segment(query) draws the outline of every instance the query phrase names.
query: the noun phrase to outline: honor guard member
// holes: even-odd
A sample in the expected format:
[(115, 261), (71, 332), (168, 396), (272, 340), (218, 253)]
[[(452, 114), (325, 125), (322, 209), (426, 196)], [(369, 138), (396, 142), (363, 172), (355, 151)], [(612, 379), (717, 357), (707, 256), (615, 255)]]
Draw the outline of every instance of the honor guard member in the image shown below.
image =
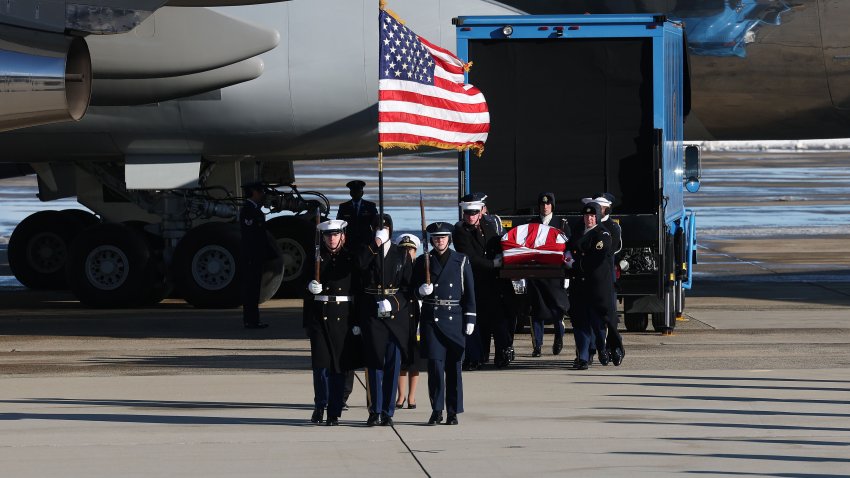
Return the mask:
[[(375, 203), (362, 199), (366, 183), (361, 180), (351, 180), (346, 185), (349, 189), (351, 200), (341, 203), (338, 208), (337, 219), (344, 220), (348, 223), (346, 230), (346, 236), (347, 248), (354, 253), (373, 240), (372, 222), (378, 213)], [(354, 369), (346, 373), (343, 409), (348, 409), (347, 401), (353, 390)]]
[(401, 361), (407, 356), (410, 324), (408, 308), (409, 286), (412, 269), (412, 262), (407, 252), (390, 241), (392, 230), (392, 218), (385, 213), (383, 221), (383, 228), (379, 228), (380, 216), (376, 216), (374, 221), (375, 237), (372, 243), (362, 248), (358, 254), (358, 265), (361, 275), (362, 293), (356, 298), (359, 324), (354, 329), (355, 334), (363, 333), (370, 402), (367, 426), (382, 425), (391, 426), (394, 413)]
[(313, 280), (306, 286), (310, 294), (304, 301), (303, 326), (310, 340), (313, 375), (315, 409), (311, 419), (312, 423), (321, 423), (323, 412), (327, 408), (327, 426), (337, 425), (342, 411), (345, 372), (356, 368), (362, 345), (359, 339), (353, 335), (351, 320), (354, 315), (354, 296), (355, 282), (353, 257), (345, 245), (345, 232), (346, 222), (341, 220), (328, 220), (316, 226), (321, 234), (321, 251), (320, 282)]
[(362, 199), (366, 183), (361, 180), (351, 180), (346, 185), (350, 191), (351, 200), (341, 203), (338, 208), (337, 219), (344, 220), (348, 223), (347, 232), (347, 237), (348, 247), (353, 251), (358, 250), (360, 246), (371, 243), (373, 237), (372, 224), (378, 213), (375, 203)]
[(264, 197), (264, 188), (260, 182), (251, 182), (243, 185), (243, 189), (246, 200), (239, 214), (241, 238), (242, 282), (243, 325), (247, 329), (256, 329), (265, 328), (269, 325), (259, 321), (259, 302), (262, 280), (262, 269), (265, 262), (274, 257), (275, 253), (268, 239), (265, 224), (265, 215), (261, 208)]
[(502, 264), (501, 244), (500, 237), (493, 222), (482, 220), (483, 199), (487, 196), (479, 193), (465, 195), (459, 204), (464, 218), (454, 226), (452, 237), (455, 250), (466, 255), (471, 264), (476, 286), (475, 291), (478, 314), (477, 325), (473, 334), (467, 338), (467, 346), (464, 365), (467, 370), (474, 370), (489, 360), (491, 334), (495, 343), (496, 353), (494, 361), (497, 367), (506, 367), (513, 358), (512, 337), (513, 330), (510, 326), (510, 309), (507, 305), (508, 282), (498, 278), (498, 269)]
[[(545, 321), (552, 320), (554, 331), (552, 351), (553, 355), (559, 355), (563, 347), (563, 338), (565, 330), (563, 321), (569, 310), (569, 298), (566, 288), (566, 283), (564, 279), (554, 278), (542, 278), (527, 280), (527, 291), (532, 310), (532, 331), (534, 340), (532, 357), (540, 357), (542, 353)], [(538, 195), (538, 208), (539, 214), (529, 222), (542, 224), (559, 229), (569, 238), (571, 233), (570, 228), (565, 217), (554, 215), (555, 199), (554, 192), (543, 192)]]
[(582, 233), (572, 241), (572, 254), (575, 261), (572, 268), (573, 278), (570, 287), (570, 314), (573, 324), (577, 353), (574, 368), (585, 370), (590, 366), (590, 352), (593, 347), (593, 338), (595, 333), (598, 345), (600, 336), (602, 340), (599, 350), (600, 357), (607, 352), (604, 345), (605, 333), (604, 319), (611, 313), (613, 286), (612, 271), (613, 255), (611, 234), (601, 225), (602, 207), (593, 201), (584, 205), (582, 211), (585, 227)]
[[(607, 332), (606, 342), (608, 353), (608, 358), (604, 354), (599, 358), (602, 364), (607, 366), (607, 358), (617, 366), (621, 365), (625, 353), (621, 336), (618, 329), (619, 318), (617, 314), (617, 273), (616, 256), (622, 249), (622, 231), (618, 222), (613, 220), (610, 216), (615, 198), (611, 193), (595, 193), (593, 198), (583, 198), (582, 203), (597, 202), (602, 208), (602, 214), (601, 223), (612, 236), (612, 246), (614, 257), (613, 265), (614, 269), (612, 276), (614, 281), (614, 290), (612, 297), (611, 315), (605, 319)], [(598, 342), (594, 336), (594, 343)]]
[(466, 255), (449, 249), (453, 228), (449, 223), (435, 222), (426, 227), (433, 249), (430, 253), (430, 284), (426, 279), (426, 268), (424, 255), (417, 258), (414, 268), (412, 284), (420, 284), (416, 292), (416, 297), (422, 299), (421, 324), (422, 355), (428, 359), (428, 385), (432, 411), (428, 424), (435, 425), (443, 421), (442, 410), (447, 412), (446, 425), (458, 425), (457, 414), (464, 412), (461, 370), (467, 336), (473, 333), (476, 321), (476, 302), (473, 271)]

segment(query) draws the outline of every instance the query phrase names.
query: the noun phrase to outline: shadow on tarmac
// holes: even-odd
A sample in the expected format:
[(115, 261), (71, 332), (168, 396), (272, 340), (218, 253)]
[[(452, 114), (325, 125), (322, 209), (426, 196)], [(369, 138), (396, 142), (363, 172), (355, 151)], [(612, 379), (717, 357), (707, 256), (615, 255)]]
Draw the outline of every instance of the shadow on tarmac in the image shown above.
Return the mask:
[(614, 420), (605, 422), (612, 424), (635, 425), (671, 425), (697, 427), (728, 428), (753, 429), (766, 430), (805, 431), (842, 432), (850, 432), (850, 428), (842, 427), (827, 427), (805, 426), (781, 425), (738, 423), (695, 422), (684, 423), (678, 422), (644, 421), (634, 420)]
[[(706, 454), (672, 453), (673, 452), (630, 452), (626, 451), (616, 452), (612, 454), (629, 455), (661, 456), (682, 457), (707, 458), (724, 458), (754, 460), (787, 461), (804, 462), (833, 463), (850, 463), (850, 458), (812, 457), (803, 456), (783, 455), (729, 454), (722, 453)], [(820, 476), (836, 476), (834, 475), (817, 475)], [(796, 474), (793, 476), (801, 476)]]
[(253, 354), (254, 350), (250, 349), (241, 350), (242, 355), (213, 355), (193, 356), (189, 355), (155, 356), (123, 356), (115, 358), (106, 357), (86, 359), (82, 362), (89, 365), (120, 366), (159, 368), (184, 368), (251, 370), (255, 371), (262, 370), (274, 371), (293, 370), (311, 370), (311, 361), (309, 356), (294, 356), (290, 354), (304, 352), (300, 349), (276, 349), (277, 354)]
[[(791, 382), (820, 383), (850, 383), (850, 380), (833, 380), (811, 379), (781, 378), (759, 377), (733, 377), (711, 376), (693, 376), (671, 375), (643, 374), (618, 374), (619, 377), (626, 378), (658, 379), (665, 380), (705, 380), (728, 381), (748, 381)], [(590, 374), (586, 376), (603, 377), (609, 377), (609, 375), (596, 375)]]
[(839, 392), (850, 392), (850, 388), (805, 387), (746, 385), (709, 384), (701, 383), (691, 383), (667, 382), (652, 383), (648, 382), (611, 382), (613, 381), (601, 382), (584, 381), (575, 383), (582, 384), (607, 385), (627, 385), (636, 386), (688, 388), (717, 389), (737, 389), (760, 390), (794, 390), (804, 392), (820, 391)]
[(715, 438), (674, 437), (673, 437), (660, 439), (674, 441), (696, 441), (719, 442), (732, 442), (755, 443), (759, 443), (775, 445), (780, 444), (796, 445), (815, 446), (850, 446), (849, 442), (838, 442), (815, 440), (799, 440), (777, 439), (755, 439)]
[(666, 399), (698, 400), (711, 401), (749, 402), (786, 403), (830, 404), (843, 405), (850, 405), (850, 400), (803, 399), (781, 398), (749, 397), (713, 396), (697, 396), (693, 395), (683, 396), (661, 395), (639, 394), (613, 394), (607, 396), (614, 397), (639, 398), (646, 398), (653, 399), (657, 398)]
[(0, 421), (33, 420), (55, 420), (124, 423), (167, 424), (190, 425), (260, 425), (293, 426), (299, 427), (308, 426), (312, 427), (317, 426), (304, 419), (283, 419), (236, 417), (195, 416), (151, 415), (125, 414), (67, 414), (47, 413), (43, 414), (35, 413), (0, 413)]
[(667, 408), (663, 409), (659, 408), (617, 407), (594, 407), (595, 410), (641, 411), (653, 411), (671, 413), (689, 413), (712, 414), (746, 415), (759, 416), (784, 416), (807, 417), (849, 418), (850, 414), (846, 413), (832, 413), (798, 412), (770, 411), (760, 410), (741, 410), (719, 409), (683, 408)]
[(280, 409), (313, 410), (313, 405), (307, 404), (275, 403), (245, 402), (221, 402), (187, 401), (142, 400), (120, 399), (75, 399), (53, 398), (30, 398), (28, 399), (0, 400), (0, 403), (19, 404), (76, 406), (97, 406), (130, 407), (138, 409), (198, 409), (202, 410), (239, 409)]

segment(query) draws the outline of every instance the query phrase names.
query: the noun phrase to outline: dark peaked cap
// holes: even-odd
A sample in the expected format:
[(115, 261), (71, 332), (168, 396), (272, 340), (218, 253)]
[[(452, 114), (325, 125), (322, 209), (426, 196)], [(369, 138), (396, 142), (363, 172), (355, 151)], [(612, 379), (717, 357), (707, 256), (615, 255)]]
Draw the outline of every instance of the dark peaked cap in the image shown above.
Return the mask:
[(361, 190), (365, 188), (366, 184), (364, 181), (360, 180), (352, 180), (347, 183), (346, 186), (350, 189), (355, 190), (353, 189)]
[(426, 231), (432, 236), (439, 236), (446, 235), (450, 236), (452, 234), (453, 228), (452, 224), (447, 222), (434, 222), (427, 226)]

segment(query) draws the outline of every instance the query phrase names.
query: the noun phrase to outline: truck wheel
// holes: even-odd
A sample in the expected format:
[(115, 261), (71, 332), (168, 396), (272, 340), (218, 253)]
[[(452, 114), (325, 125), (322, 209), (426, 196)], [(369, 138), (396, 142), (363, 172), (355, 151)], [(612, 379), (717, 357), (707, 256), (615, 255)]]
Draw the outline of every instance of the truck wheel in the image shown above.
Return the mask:
[(101, 223), (100, 219), (94, 214), (88, 211), (83, 210), (79, 209), (66, 209), (59, 212), (68, 217), (76, 219), (82, 226), (83, 229), (96, 225)]
[(312, 277), (315, 246), (315, 223), (301, 216), (278, 216), (267, 222), (267, 230), (274, 236), (277, 246), (281, 249), (283, 273), (281, 284), (275, 296), (279, 298), (302, 298), (306, 285)]
[(83, 304), (95, 307), (113, 307), (122, 308), (140, 305), (150, 296), (156, 276), (156, 261), (152, 259), (152, 253), (142, 237), (131, 229), (121, 224), (100, 224), (89, 228), (79, 234), (71, 247), (66, 266), (66, 276), (70, 289)]
[(15, 277), (26, 287), (34, 289), (67, 289), (65, 267), (71, 245), (74, 239), (83, 229), (92, 224), (90, 218), (97, 222), (96, 217), (84, 211), (75, 212), (67, 211), (40, 211), (25, 218), (15, 229), (10, 239), (7, 250), (9, 265)]
[(657, 332), (664, 333), (670, 333), (676, 327), (675, 306), (674, 299), (675, 295), (674, 291), (669, 290), (664, 293), (664, 304), (665, 312), (661, 313), (653, 313), (652, 316), (653, 329)]
[(643, 332), (647, 329), (649, 320), (647, 313), (624, 313), (624, 323), (627, 331), (632, 332)]

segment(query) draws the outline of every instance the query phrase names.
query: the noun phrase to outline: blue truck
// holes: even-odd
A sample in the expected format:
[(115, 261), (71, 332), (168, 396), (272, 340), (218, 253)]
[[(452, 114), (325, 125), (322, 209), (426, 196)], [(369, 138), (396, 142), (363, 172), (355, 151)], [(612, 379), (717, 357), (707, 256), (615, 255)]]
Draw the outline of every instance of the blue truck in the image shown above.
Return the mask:
[[(458, 57), (473, 63), (466, 80), (480, 89), (488, 101), (492, 128), (482, 158), (471, 158), (467, 152), (459, 155), (458, 195), (479, 191), (488, 193), (488, 212), (499, 215), (507, 228), (527, 222), (535, 214), (538, 192), (554, 192), (556, 199), (555, 214), (566, 216), (573, 231), (581, 228), (581, 199), (603, 190), (616, 196), (613, 218), (621, 224), (624, 244), (615, 261), (622, 265), (618, 284), (626, 328), (630, 331), (644, 331), (651, 322), (655, 330), (666, 333), (673, 330), (684, 309), (684, 290), (691, 288), (693, 265), (696, 260), (695, 213), (684, 206), (685, 190), (697, 192), (700, 178), (699, 152), (695, 147), (683, 148), (683, 123), (690, 106), (688, 64), (682, 25), (659, 15), (570, 15), (468, 16), (455, 18)], [(558, 271), (528, 268), (522, 272), (503, 270), (503, 277), (550, 277)]]

